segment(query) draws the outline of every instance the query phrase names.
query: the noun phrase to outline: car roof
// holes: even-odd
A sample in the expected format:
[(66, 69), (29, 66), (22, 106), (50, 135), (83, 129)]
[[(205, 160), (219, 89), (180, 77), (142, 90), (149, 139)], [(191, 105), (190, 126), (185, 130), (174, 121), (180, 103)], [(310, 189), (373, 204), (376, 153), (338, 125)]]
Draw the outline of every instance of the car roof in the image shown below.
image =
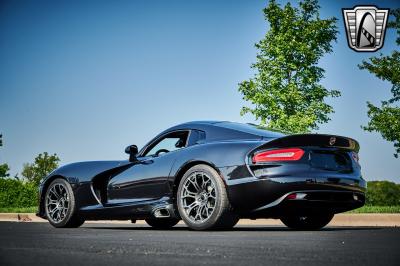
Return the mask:
[(247, 139), (277, 138), (280, 137), (285, 136), (285, 134), (262, 127), (257, 125), (251, 124), (240, 123), (227, 121), (193, 121), (189, 122), (183, 123), (166, 130), (163, 133), (176, 130), (193, 129), (200, 130), (206, 132), (206, 140), (210, 141), (217, 140), (224, 140)]

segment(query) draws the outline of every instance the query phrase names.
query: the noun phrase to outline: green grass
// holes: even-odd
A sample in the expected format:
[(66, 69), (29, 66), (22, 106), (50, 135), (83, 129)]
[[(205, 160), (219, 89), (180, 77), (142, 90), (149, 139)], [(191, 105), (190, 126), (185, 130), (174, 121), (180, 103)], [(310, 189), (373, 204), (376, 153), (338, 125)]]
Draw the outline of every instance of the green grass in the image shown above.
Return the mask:
[(363, 207), (347, 212), (348, 213), (400, 213), (400, 206), (363, 206)]
[[(364, 207), (347, 212), (348, 213), (400, 213), (400, 206), (362, 206)], [(36, 213), (37, 209), (37, 205), (32, 207), (18, 208), (0, 208), (0, 213)]]
[(32, 206), (34, 207), (15, 208), (17, 207), (1, 208), (0, 209), (0, 213), (36, 213), (37, 211), (37, 206)]

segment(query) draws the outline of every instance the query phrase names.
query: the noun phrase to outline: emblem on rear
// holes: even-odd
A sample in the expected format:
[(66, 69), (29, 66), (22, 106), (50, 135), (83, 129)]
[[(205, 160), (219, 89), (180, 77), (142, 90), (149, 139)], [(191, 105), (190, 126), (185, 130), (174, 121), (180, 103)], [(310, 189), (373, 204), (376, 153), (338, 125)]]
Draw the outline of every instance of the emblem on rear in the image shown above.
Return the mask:
[(335, 144), (336, 142), (336, 138), (335, 137), (331, 137), (329, 140), (329, 145), (331, 145), (331, 146)]
[(346, 32), (347, 32), (347, 39), (349, 47), (354, 50), (360, 52), (373, 52), (379, 50), (383, 46), (387, 21), (388, 17), (389, 9), (379, 9), (374, 6), (357, 6), (352, 9), (342, 9)]

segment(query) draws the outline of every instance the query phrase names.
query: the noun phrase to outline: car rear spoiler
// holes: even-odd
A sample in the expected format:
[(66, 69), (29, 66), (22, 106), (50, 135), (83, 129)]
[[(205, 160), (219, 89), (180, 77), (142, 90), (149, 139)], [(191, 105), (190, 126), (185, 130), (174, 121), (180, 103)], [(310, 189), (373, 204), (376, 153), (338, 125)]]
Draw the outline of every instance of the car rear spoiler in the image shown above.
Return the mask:
[(280, 138), (274, 139), (268, 142), (257, 148), (257, 150), (262, 149), (276, 148), (291, 147), (303, 147), (307, 146), (322, 147), (327, 147), (344, 149), (353, 151), (358, 152), (360, 148), (359, 144), (356, 140), (342, 136), (321, 134), (298, 134), (294, 135), (285, 136)]

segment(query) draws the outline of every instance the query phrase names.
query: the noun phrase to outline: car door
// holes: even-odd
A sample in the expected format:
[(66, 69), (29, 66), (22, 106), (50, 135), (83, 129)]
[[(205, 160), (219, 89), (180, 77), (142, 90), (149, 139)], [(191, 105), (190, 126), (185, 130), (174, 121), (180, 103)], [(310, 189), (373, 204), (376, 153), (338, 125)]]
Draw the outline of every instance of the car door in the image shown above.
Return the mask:
[(138, 156), (137, 161), (132, 163), (132, 166), (123, 172), (111, 178), (108, 185), (108, 204), (116, 204), (158, 199), (169, 194), (168, 177), (174, 162), (179, 154), (179, 150), (187, 147), (190, 131), (188, 130), (182, 130), (168, 133), (160, 137), (147, 146), (143, 152)]

